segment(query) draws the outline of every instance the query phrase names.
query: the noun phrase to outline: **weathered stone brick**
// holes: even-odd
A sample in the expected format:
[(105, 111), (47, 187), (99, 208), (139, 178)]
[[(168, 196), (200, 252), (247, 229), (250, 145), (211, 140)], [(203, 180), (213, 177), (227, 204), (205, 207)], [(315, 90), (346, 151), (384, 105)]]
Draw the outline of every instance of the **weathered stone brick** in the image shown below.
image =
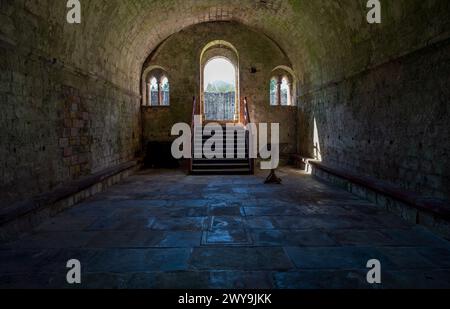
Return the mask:
[[(242, 94), (250, 98), (250, 109), (255, 121), (282, 122), (282, 142), (291, 146), (283, 148), (285, 152), (298, 152), (307, 157), (314, 155), (314, 147), (319, 143), (323, 159), (328, 163), (387, 179), (398, 185), (408, 185), (395, 167), (404, 166), (402, 160), (408, 156), (419, 162), (407, 166), (415, 176), (409, 178), (410, 185), (422, 187), (425, 194), (449, 195), (448, 174), (449, 159), (439, 154), (448, 153), (449, 50), (448, 41), (448, 0), (428, 1), (425, 6), (421, 0), (383, 2), (383, 25), (368, 25), (360, 5), (337, 6), (331, 1), (226, 1), (218, 0), (168, 1), (103, 1), (86, 24), (77, 28), (66, 26), (62, 7), (55, 10), (52, 2), (18, 1), (1, 1), (0, 92), (5, 90), (6, 96), (1, 96), (0, 132), (7, 132), (0, 138), (0, 149), (9, 149), (0, 159), (4, 162), (14, 156), (19, 161), (35, 156), (36, 147), (29, 145), (34, 141), (41, 141), (42, 145), (54, 145), (62, 138), (72, 137), (72, 128), (82, 128), (72, 123), (66, 125), (64, 119), (89, 120), (77, 136), (87, 136), (92, 147), (80, 147), (77, 151), (90, 151), (90, 168), (99, 170), (128, 159), (143, 148), (140, 134), (144, 131), (146, 141), (150, 139), (168, 139), (169, 126), (175, 121), (190, 122), (192, 96), (200, 93), (198, 70), (199, 50), (212, 39), (227, 40), (239, 47)], [(142, 125), (139, 108), (142, 66), (149, 54), (155, 55), (153, 64), (165, 64), (170, 75), (173, 106), (164, 114), (144, 110)], [(41, 180), (27, 178), (27, 188), (17, 172), (21, 164), (9, 164), (5, 172), (20, 191), (17, 195), (22, 197), (71, 179), (69, 172), (59, 172), (67, 168), (65, 157), (59, 152), (33, 158), (48, 173), (45, 186)], [(268, 82), (272, 68), (280, 64), (292, 67), (298, 79), (299, 110), (271, 109), (268, 105)], [(197, 32), (187, 28), (203, 21), (234, 21), (218, 32), (209, 24), (200, 25)], [(429, 174), (441, 178), (428, 188), (424, 181)], [(117, 12), (119, 18), (108, 24), (111, 12)], [(170, 49), (160, 44), (168, 38)], [(396, 142), (387, 148), (386, 140)], [(158, 115), (153, 125), (151, 114)]]
[(72, 148), (70, 147), (65, 147), (64, 150), (63, 154), (65, 158), (66, 157), (70, 157), (72, 154)]
[(70, 144), (71, 146), (75, 146), (80, 144), (80, 138), (78, 137), (74, 137), (70, 138)]
[(79, 163), (79, 159), (78, 155), (73, 155), (71, 158), (71, 165), (77, 165)]
[(69, 139), (67, 138), (60, 138), (59, 142), (59, 146), (62, 147), (67, 147), (69, 144)]
[(71, 128), (71, 136), (73, 137), (77, 137), (79, 134), (80, 130), (77, 128)]
[(65, 128), (71, 128), (73, 123), (71, 119), (64, 119), (64, 124)]

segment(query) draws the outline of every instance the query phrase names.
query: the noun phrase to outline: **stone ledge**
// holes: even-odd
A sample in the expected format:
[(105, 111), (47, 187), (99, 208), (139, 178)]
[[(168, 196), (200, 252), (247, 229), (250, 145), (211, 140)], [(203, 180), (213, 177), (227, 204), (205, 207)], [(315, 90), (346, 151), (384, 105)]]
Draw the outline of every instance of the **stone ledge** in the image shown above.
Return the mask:
[(442, 234), (447, 238), (450, 238), (450, 205), (449, 201), (441, 199), (425, 197), (413, 192), (394, 187), (386, 182), (378, 180), (368, 176), (363, 176), (339, 169), (329, 167), (316, 161), (308, 161), (312, 168), (313, 175), (339, 185), (351, 192), (384, 207), (389, 210), (397, 213), (410, 222), (424, 225)]
[(302, 156), (298, 154), (291, 154), (289, 159), (289, 163), (294, 166), (294, 167), (305, 171), (306, 172), (310, 172), (310, 166), (309, 162), (314, 159)]
[(26, 200), (18, 202), (8, 207), (0, 207), (0, 239), (4, 239), (14, 234), (18, 234), (19, 230), (29, 229), (44, 218), (52, 215), (72, 206), (118, 182), (129, 175), (130, 171), (137, 169), (140, 163), (137, 161), (131, 161), (104, 170), (76, 181), (67, 184), (50, 192), (42, 194)]

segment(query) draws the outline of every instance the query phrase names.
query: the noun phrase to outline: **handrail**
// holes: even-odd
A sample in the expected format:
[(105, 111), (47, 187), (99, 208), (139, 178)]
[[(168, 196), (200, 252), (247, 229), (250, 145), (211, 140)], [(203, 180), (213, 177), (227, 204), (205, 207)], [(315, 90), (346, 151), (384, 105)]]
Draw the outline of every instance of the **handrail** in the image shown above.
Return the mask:
[(244, 123), (242, 123), (246, 126), (251, 122), (249, 110), (248, 105), (247, 97), (245, 97), (244, 100)]
[(195, 95), (193, 98), (193, 104), (192, 117), (191, 128), (193, 131), (194, 127), (195, 117), (197, 110), (197, 103)]
[[(244, 127), (247, 127), (251, 122), (250, 114), (248, 106), (248, 102), (247, 97), (244, 97), (243, 102), (243, 123)], [(250, 158), (250, 146), (251, 148), (250, 141), (250, 135), (249, 137), (250, 132), (251, 131), (247, 130), (246, 137), (246, 142), (249, 148), (249, 155), (250, 169), (252, 174), (254, 174), (255, 170), (255, 159)]]
[(197, 101), (195, 95), (193, 98), (193, 106), (192, 115), (191, 130), (192, 134), (191, 141), (192, 149), (191, 153), (191, 157), (189, 161), (189, 173), (192, 173), (193, 167), (193, 155), (195, 131), (195, 117), (197, 114), (198, 113), (197, 108)]

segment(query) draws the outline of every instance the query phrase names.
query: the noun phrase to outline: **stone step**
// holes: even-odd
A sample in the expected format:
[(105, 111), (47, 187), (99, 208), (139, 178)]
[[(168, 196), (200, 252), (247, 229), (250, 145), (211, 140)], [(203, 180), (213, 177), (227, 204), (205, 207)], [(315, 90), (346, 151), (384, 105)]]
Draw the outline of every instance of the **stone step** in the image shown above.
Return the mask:
[[(248, 147), (240, 145), (237, 148), (236, 146), (229, 148), (231, 149), (237, 151), (235, 150), (243, 151), (247, 151), (248, 149)], [(193, 150), (194, 149), (196, 151), (202, 151), (205, 149), (204, 145), (200, 146), (194, 146)], [(217, 147), (215, 148), (211, 148), (214, 150), (226, 152), (227, 148), (228, 147)], [(209, 149), (206, 150), (210, 150), (210, 147), (206, 147)]]
[(232, 158), (226, 159), (228, 158), (218, 159), (212, 159), (203, 158), (199, 159), (193, 159), (193, 163), (196, 164), (196, 163), (203, 164), (212, 163), (210, 164), (225, 163), (233, 162), (236, 163), (243, 163), (247, 164), (249, 159), (247, 158)]
[(193, 169), (198, 170), (223, 170), (244, 169), (249, 169), (250, 167), (249, 163), (248, 162), (246, 163), (238, 163), (220, 164), (222, 163), (213, 164), (207, 163), (209, 164), (199, 164), (197, 163), (193, 164)]
[(236, 175), (236, 174), (240, 175), (244, 175), (251, 174), (251, 169), (249, 168), (236, 168), (216, 169), (204, 169), (206, 170), (197, 169), (193, 168), (192, 173), (192, 174), (197, 175), (213, 175), (211, 174), (218, 175), (222, 175), (231, 174)]

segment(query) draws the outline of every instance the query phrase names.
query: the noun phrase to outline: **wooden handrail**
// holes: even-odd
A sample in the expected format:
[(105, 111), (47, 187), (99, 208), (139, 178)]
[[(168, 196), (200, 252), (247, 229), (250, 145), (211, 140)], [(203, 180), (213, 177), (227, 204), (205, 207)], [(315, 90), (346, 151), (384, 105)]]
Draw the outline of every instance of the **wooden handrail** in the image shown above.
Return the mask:
[[(242, 124), (246, 127), (251, 123), (251, 119), (249, 110), (247, 97), (244, 97), (243, 101), (243, 107), (242, 105), (243, 111), (243, 119)], [(251, 173), (254, 174), (255, 170), (255, 159), (253, 159), (249, 157), (250, 165)], [(249, 155), (250, 157), (250, 132), (251, 131), (247, 130), (246, 135), (246, 142), (249, 148)]]
[(247, 97), (245, 97), (243, 103), (244, 101), (244, 119), (243, 124), (246, 126), (251, 122), (249, 110), (248, 105)]
[(189, 173), (192, 173), (193, 167), (193, 152), (194, 142), (195, 130), (194, 132), (195, 126), (195, 117), (198, 113), (197, 108), (197, 101), (195, 95), (193, 98), (193, 106), (192, 115), (191, 130), (192, 134), (191, 141), (192, 149), (191, 158), (189, 161)]
[(197, 103), (195, 95), (193, 98), (193, 104), (192, 117), (191, 128), (194, 129), (194, 126), (195, 116), (197, 112)]

